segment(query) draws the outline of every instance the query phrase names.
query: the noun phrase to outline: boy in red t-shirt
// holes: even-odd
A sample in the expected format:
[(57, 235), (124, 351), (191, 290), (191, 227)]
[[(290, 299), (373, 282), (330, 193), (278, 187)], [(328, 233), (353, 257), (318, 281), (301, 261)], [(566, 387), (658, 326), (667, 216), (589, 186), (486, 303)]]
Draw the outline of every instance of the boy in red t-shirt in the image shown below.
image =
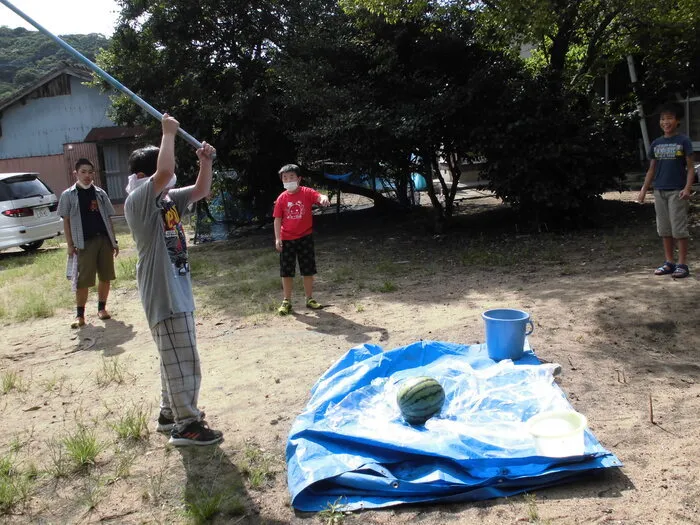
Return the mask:
[(328, 197), (310, 188), (299, 186), (301, 180), (299, 165), (289, 164), (282, 167), (278, 172), (285, 189), (276, 200), (273, 214), (274, 220), (275, 248), (280, 254), (280, 274), (282, 281), (284, 298), (277, 312), (281, 315), (288, 315), (292, 310), (291, 297), (297, 259), (298, 260), (306, 297), (306, 308), (317, 309), (323, 308), (313, 297), (313, 276), (317, 273), (312, 232), (312, 206), (317, 203), (325, 207), (330, 205)]

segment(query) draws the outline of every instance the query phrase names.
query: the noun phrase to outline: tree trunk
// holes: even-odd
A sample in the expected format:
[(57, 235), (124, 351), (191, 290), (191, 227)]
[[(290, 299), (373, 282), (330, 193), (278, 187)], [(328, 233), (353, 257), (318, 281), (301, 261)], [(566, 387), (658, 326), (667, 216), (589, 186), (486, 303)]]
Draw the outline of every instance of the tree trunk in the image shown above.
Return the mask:
[(550, 55), (550, 69), (559, 75), (561, 75), (565, 69), (566, 61), (566, 56), (571, 44), (571, 40), (575, 27), (575, 23), (578, 12), (578, 2), (570, 2), (567, 6), (561, 13), (557, 26), (558, 26), (557, 34), (552, 37), (552, 43)]
[(447, 226), (447, 219), (444, 208), (437, 197), (433, 184), (433, 174), (435, 174), (440, 182), (440, 184), (443, 189), (443, 196), (447, 189), (444, 179), (439, 170), (439, 166), (436, 154), (430, 154), (422, 157), (425, 169), (428, 194), (434, 211), (434, 223), (433, 228), (436, 233), (443, 233)]
[(446, 159), (452, 178), (452, 183), (448, 193), (445, 198), (445, 213), (447, 218), (451, 218), (453, 216), (454, 208), (454, 201), (461, 176), (461, 167), (460, 169), (461, 160), (457, 154), (449, 154)]

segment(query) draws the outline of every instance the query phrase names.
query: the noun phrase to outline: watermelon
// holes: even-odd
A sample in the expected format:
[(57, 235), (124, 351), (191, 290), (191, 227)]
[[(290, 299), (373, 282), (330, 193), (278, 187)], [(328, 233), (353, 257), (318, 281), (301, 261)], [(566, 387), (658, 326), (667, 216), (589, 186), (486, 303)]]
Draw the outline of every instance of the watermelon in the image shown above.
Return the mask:
[(445, 398), (445, 394), (444, 390), (438, 381), (431, 377), (422, 376), (406, 379), (403, 383), (400, 388), (397, 395), (397, 402), (404, 419), (408, 423), (412, 425), (422, 425), (433, 416), (439, 413), (443, 405)]

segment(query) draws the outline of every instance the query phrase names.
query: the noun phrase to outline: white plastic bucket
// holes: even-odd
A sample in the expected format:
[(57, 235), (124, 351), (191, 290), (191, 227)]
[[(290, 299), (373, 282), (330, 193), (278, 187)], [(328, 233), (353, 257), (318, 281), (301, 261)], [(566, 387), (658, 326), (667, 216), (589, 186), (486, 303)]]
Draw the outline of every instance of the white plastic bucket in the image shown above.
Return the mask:
[(587, 425), (587, 420), (585, 416), (575, 411), (552, 411), (538, 414), (529, 419), (526, 424), (529, 432), (534, 438), (538, 455), (550, 457), (562, 457), (579, 456), (584, 454), (584, 431)]

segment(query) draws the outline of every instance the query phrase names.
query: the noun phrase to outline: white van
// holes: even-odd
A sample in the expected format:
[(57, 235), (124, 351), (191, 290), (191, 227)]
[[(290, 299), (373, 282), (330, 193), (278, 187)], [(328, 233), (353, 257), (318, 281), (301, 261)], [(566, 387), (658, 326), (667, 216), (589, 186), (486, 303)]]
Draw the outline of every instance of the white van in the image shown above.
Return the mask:
[(57, 214), (58, 199), (48, 186), (40, 179), (38, 173), (26, 172), (0, 173), (0, 250), (15, 247), (19, 247), (26, 251), (32, 251), (37, 249), (42, 245), (44, 240), (62, 235), (64, 231), (62, 218)]

